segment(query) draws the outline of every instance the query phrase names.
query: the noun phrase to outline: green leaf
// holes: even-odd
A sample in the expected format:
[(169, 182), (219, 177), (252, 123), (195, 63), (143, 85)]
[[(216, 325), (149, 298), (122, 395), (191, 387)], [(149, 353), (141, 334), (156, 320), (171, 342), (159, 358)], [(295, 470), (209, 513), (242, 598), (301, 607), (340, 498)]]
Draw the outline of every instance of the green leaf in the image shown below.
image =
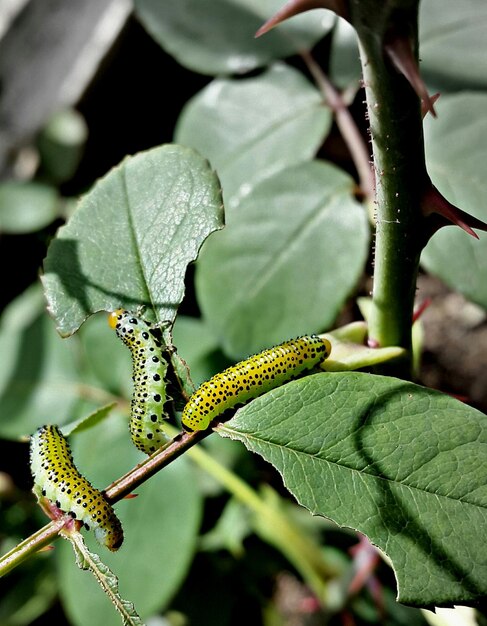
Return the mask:
[(132, 602), (125, 600), (120, 596), (118, 579), (112, 571), (103, 563), (98, 554), (91, 552), (87, 547), (79, 531), (75, 531), (68, 536), (75, 554), (78, 566), (84, 570), (90, 570), (93, 575), (107, 597), (121, 616), (123, 624), (127, 626), (144, 626), (138, 615)]
[(336, 167), (323, 162), (310, 162), (285, 170), (262, 183), (240, 203), (238, 211), (230, 214), (227, 228), (207, 242), (198, 263), (196, 281), (198, 299), (207, 324), (220, 339), (225, 352), (233, 357), (238, 358), (294, 336), (319, 331), (331, 325), (345, 300), (353, 290), (363, 269), (368, 249), (369, 229), (366, 214), (353, 198), (353, 180)]
[(27, 233), (37, 231), (51, 223), (57, 217), (59, 210), (59, 197), (57, 191), (49, 185), (38, 183), (5, 182), (0, 185), (0, 232), (15, 234)]
[(88, 415), (81, 418), (72, 423), (66, 425), (61, 429), (64, 436), (69, 436), (76, 433), (91, 429), (108, 417), (116, 406), (116, 402), (112, 402), (97, 409)]
[[(367, 322), (359, 320), (334, 329), (330, 333), (331, 336), (340, 341), (347, 342), (351, 342), (365, 345), (367, 340), (368, 328)], [(357, 298), (357, 303), (361, 298)]]
[(3, 313), (0, 324), (0, 404), (2, 408), (0, 416), (0, 436), (8, 438), (14, 438), (31, 433), (42, 424), (55, 422), (61, 424), (72, 418), (72, 410), (79, 396), (77, 363), (78, 339), (62, 340), (55, 330), (53, 322), (45, 313), (45, 304), (40, 286), (35, 284), (10, 304)]
[(74, 174), (80, 162), (88, 136), (88, 127), (82, 115), (74, 109), (66, 109), (57, 112), (50, 118), (37, 139), (37, 145), (40, 155), (43, 173), (58, 184), (71, 178)]
[(180, 143), (193, 147), (208, 158), (217, 171), (223, 186), (226, 209), (232, 207), (259, 182), (289, 166), (312, 158), (322, 143), (331, 126), (331, 113), (323, 104), (321, 95), (304, 77), (301, 73), (283, 64), (277, 64), (260, 76), (242, 80), (220, 79), (214, 81), (193, 98), (185, 108), (178, 122), (175, 139)]
[(316, 374), (287, 384), (255, 400), (240, 410), (232, 420), (216, 429), (224, 436), (238, 440), (270, 462), (281, 473), (286, 486), (299, 502), (313, 513), (329, 517), (338, 524), (353, 528), (365, 534), (390, 557), (397, 577), (399, 601), (417, 606), (464, 604), (487, 593), (487, 423), (485, 415), (443, 394), (397, 379), (353, 372), (334, 374)]
[(352, 85), (358, 88), (362, 75), (362, 71), (358, 47), (356, 31), (350, 23), (343, 19), (339, 18), (333, 31), (330, 64), (330, 76), (334, 84), (338, 87), (344, 89)]
[(443, 91), (470, 87), (487, 88), (487, 77), (485, 65), (487, 50), (485, 35), (487, 24), (487, 3), (472, 0), (449, 4), (446, 11), (444, 0), (430, 0), (420, 3), (420, 46), (421, 70), (427, 80)]
[(173, 320), (184, 294), (184, 279), (187, 265), (196, 258), (200, 246), (209, 233), (221, 227), (223, 218), (221, 197), (218, 180), (203, 158), (190, 149), (175, 145), (165, 145), (126, 159), (97, 184), (81, 201), (76, 212), (50, 245), (45, 264), (44, 284), (50, 310), (62, 335), (72, 334), (91, 313), (101, 310), (113, 310), (121, 306), (131, 309), (143, 304), (153, 310), (158, 320)]
[[(487, 222), (487, 180), (485, 174), (485, 163), (487, 159), (487, 94), (467, 93), (441, 97), (437, 104), (438, 120), (432, 120), (429, 115), (425, 121), (425, 138), (428, 170), (433, 182), (447, 199), (455, 205)], [(449, 226), (442, 229), (434, 235), (422, 255), (422, 264), (430, 272), (438, 276), (453, 289), (459, 291), (472, 301), (487, 309), (487, 233), (479, 233), (480, 242), (456, 227)]]
[[(102, 559), (118, 576), (122, 595), (133, 602), (144, 620), (165, 607), (180, 585), (188, 570), (195, 549), (201, 514), (201, 499), (192, 469), (185, 459), (179, 459), (137, 488), (137, 498), (121, 501), (114, 506), (124, 528), (124, 543), (117, 553), (108, 553), (95, 542), (91, 532), (85, 535), (88, 546), (95, 552), (103, 551)], [(104, 487), (140, 462), (143, 455), (131, 444), (126, 420), (108, 418), (96, 428), (79, 434), (71, 440), (75, 462), (80, 469), (98, 488)], [(59, 568), (62, 602), (70, 618), (76, 626), (92, 626), (97, 623), (106, 626), (119, 626), (119, 618), (93, 579), (76, 567), (68, 542), (55, 545)]]
[[(324, 361), (320, 366), (324, 370), (331, 372), (350, 371), (363, 368), (367, 368), (399, 357), (404, 355), (404, 349), (397, 347), (371, 348), (362, 343), (358, 343), (345, 339), (341, 339), (333, 332), (323, 335), (331, 342), (332, 346), (331, 356)], [(360, 321), (352, 325), (360, 324)], [(365, 329), (365, 324), (361, 327)]]
[(282, 0), (180, 0), (173, 2), (154, 0), (135, 0), (135, 11), (142, 24), (156, 41), (181, 64), (200, 73), (214, 75), (222, 74), (243, 73), (267, 64), (274, 60), (310, 49), (329, 31), (334, 21), (334, 14), (328, 11), (315, 11), (292, 19), (259, 39), (253, 37), (260, 26), (282, 6)]
[[(47, 612), (55, 602), (57, 594), (57, 587), (53, 569), (43, 558), (35, 558), (24, 562), (22, 566), (22, 573), (15, 578), (11, 573), (9, 579), (2, 580), (2, 600), (0, 604), (0, 623), (4, 626), (29, 626), (42, 619), (42, 615)], [(3, 508), (2, 513), (2, 531), (3, 535), (2, 550), (15, 547), (15, 539), (21, 539), (16, 534), (7, 538), (7, 534), (10, 529), (10, 525), (7, 521), (9, 517), (9, 511)], [(19, 532), (26, 528), (16, 515), (14, 522)], [(31, 509), (25, 508), (25, 513), (31, 512)], [(25, 506), (19, 503), (22, 508)]]
[[(78, 335), (82, 347), (87, 380), (94, 386), (108, 390), (117, 396), (130, 397), (132, 392), (132, 362), (130, 352), (117, 336), (115, 331), (108, 324), (108, 316), (104, 314), (98, 314), (91, 317), (81, 328)], [(108, 398), (101, 398), (102, 402), (107, 402)]]

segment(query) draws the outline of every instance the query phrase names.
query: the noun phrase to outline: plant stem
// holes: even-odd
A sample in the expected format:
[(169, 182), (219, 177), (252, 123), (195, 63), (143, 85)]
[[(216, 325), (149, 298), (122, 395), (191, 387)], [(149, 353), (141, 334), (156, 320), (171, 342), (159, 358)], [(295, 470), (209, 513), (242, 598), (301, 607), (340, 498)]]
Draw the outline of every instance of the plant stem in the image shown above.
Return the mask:
[(420, 207), (420, 201), (427, 178), (425, 164), (420, 101), (407, 81), (394, 67), (385, 54), (384, 39), (390, 30), (400, 26), (402, 32), (407, 33), (413, 49), (417, 51), (417, 16), (419, 0), (396, 0), (385, 3), (381, 0), (367, 0), (353, 4), (352, 22), (358, 32), (373, 152), (376, 182), (376, 231), (373, 304), (369, 325), (369, 342), (382, 347), (397, 345), (407, 350), (408, 355), (393, 372), (408, 379), (411, 375), (411, 328), (417, 275), (421, 250), (424, 243), (423, 230), (424, 219)]
[(335, 116), (336, 123), (348, 148), (358, 174), (360, 187), (363, 194), (369, 201), (373, 198), (374, 190), (374, 179), (367, 146), (348, 108), (340, 95), (314, 58), (308, 51), (303, 51), (301, 55), (321, 92), (327, 105), (331, 108)]
[(49, 544), (58, 537), (58, 533), (64, 527), (64, 522), (62, 518), (51, 522), (23, 541), (3, 556), (0, 560), (0, 577), (5, 575), (33, 554)]
[(164, 467), (173, 461), (190, 448), (213, 432), (211, 429), (204, 431), (197, 431), (190, 433), (184, 432), (175, 436), (168, 444), (135, 467), (104, 490), (105, 495), (108, 501), (112, 503), (116, 502), (132, 492), (136, 488)]

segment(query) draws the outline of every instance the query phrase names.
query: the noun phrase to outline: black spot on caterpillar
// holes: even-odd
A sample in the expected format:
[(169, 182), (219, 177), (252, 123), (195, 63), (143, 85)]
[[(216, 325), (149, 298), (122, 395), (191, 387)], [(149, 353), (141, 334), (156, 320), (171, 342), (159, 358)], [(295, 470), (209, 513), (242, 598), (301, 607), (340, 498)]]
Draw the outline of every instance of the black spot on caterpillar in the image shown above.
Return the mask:
[(30, 464), (34, 482), (33, 491), (39, 501), (45, 498), (63, 512), (82, 523), (88, 528), (94, 529), (95, 536), (98, 541), (112, 551), (117, 551), (123, 541), (123, 532), (121, 524), (112, 507), (101, 492), (93, 487), (88, 480), (81, 475), (74, 464), (71, 452), (67, 441), (58, 428), (52, 425), (42, 426), (31, 438), (30, 449)]
[(330, 355), (331, 346), (328, 340), (312, 335), (289, 341), (255, 355), (223, 371), (201, 385), (197, 391), (191, 396), (183, 411), (182, 422), (184, 429), (191, 431), (207, 429), (213, 420), (229, 409), (249, 401), (295, 378), (305, 371), (311, 369), (323, 361)]
[(109, 325), (116, 330), (117, 335), (131, 351), (133, 371), (133, 382), (134, 386), (131, 407), (130, 431), (133, 443), (140, 450), (150, 455), (168, 440), (160, 426), (167, 417), (164, 411), (164, 406), (168, 399), (165, 390), (165, 379), (168, 367), (168, 363), (162, 356), (160, 329), (152, 326), (147, 322), (130, 312), (120, 309), (109, 314)]

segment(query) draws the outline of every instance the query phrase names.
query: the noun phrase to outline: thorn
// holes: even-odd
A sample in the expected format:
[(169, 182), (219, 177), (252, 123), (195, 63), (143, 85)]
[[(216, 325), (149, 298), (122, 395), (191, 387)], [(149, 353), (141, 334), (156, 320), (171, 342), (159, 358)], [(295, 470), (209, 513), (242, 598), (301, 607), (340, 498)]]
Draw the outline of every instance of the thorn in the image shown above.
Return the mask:
[(459, 401), (463, 403), (470, 403), (470, 399), (469, 396), (456, 394), (454, 393), (449, 392), (445, 392), (446, 394)]
[(466, 395), (457, 394), (453, 392), (447, 391), (438, 387), (431, 387), (431, 389), (435, 390), (444, 394), (463, 403), (467, 403), (468, 405), (472, 401), (470, 397)]
[(422, 316), (426, 309), (430, 306), (432, 302), (432, 298), (426, 298), (416, 310), (414, 311), (412, 320), (413, 324)]
[(328, 9), (333, 11), (338, 15), (347, 19), (347, 13), (344, 0), (289, 0), (285, 5), (259, 28), (255, 35), (255, 39), (266, 33), (279, 24), (287, 19), (304, 12), (315, 9)]
[(137, 498), (138, 496), (138, 494), (134, 493), (130, 493), (123, 497), (124, 501), (126, 498), (127, 500)]
[(39, 549), (38, 551), (39, 553), (43, 552), (47, 552), (55, 549), (55, 546), (50, 544), (50, 545), (45, 546)]
[(422, 106), (436, 118), (436, 112), (434, 108), (434, 102), (428, 93), (424, 82), (419, 71), (417, 62), (413, 54), (410, 38), (406, 34), (395, 32), (391, 32), (384, 42), (384, 49), (394, 66), (408, 81), (422, 102)]
[(480, 239), (473, 228), (483, 231), (487, 231), (487, 223), (463, 211), (452, 204), (430, 183), (429, 187), (425, 192), (421, 201), (422, 212), (426, 217), (436, 213), (440, 218), (439, 223), (433, 232), (446, 225), (450, 222), (458, 226), (470, 235), (477, 239)]
[[(421, 108), (422, 116), (423, 120), (424, 118), (428, 112), (429, 108), (428, 110), (427, 103), (426, 105), (422, 99), (421, 102)], [(439, 92), (430, 97), (430, 99), (433, 105), (437, 102), (440, 96)]]

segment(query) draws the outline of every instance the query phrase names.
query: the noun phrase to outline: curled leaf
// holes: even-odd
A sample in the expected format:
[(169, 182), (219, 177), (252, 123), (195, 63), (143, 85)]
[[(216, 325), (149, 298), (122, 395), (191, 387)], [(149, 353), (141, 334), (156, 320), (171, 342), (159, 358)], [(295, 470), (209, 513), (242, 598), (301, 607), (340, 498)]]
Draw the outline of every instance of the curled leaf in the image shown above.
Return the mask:
[(330, 372), (335, 372), (354, 371), (360, 369), (365, 368), (398, 358), (405, 354), (405, 350), (399, 347), (374, 348), (367, 346), (357, 346), (353, 344), (340, 344), (336, 349), (336, 356), (330, 359), (323, 368)]

